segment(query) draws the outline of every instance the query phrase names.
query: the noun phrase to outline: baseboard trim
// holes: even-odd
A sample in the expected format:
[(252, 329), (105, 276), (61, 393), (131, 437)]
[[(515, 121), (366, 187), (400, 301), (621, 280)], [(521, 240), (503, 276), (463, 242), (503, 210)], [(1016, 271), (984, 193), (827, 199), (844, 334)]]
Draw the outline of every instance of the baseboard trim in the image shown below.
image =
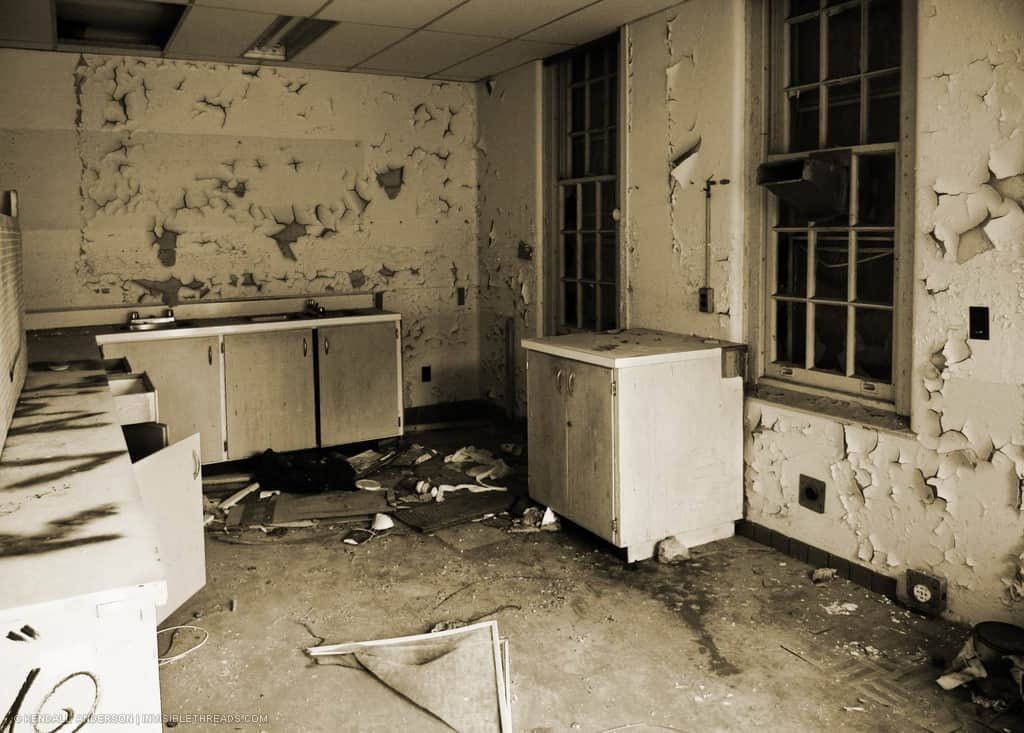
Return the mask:
[(835, 569), (838, 575), (851, 581), (871, 591), (884, 596), (894, 601), (900, 601), (897, 578), (879, 573), (872, 569), (790, 537), (782, 533), (751, 521), (742, 519), (736, 522), (736, 534), (773, 548), (782, 553), (816, 568), (827, 567)]

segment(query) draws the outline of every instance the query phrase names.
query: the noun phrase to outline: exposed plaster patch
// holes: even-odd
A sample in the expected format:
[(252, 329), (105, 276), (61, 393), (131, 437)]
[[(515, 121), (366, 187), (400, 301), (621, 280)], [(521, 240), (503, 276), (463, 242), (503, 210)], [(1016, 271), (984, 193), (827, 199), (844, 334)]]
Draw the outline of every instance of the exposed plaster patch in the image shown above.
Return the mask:
[(145, 293), (137, 300), (143, 302), (147, 294), (159, 298), (165, 304), (173, 307), (182, 300), (180, 292), (183, 289), (193, 291), (196, 297), (201, 297), (205, 284), (195, 279), (188, 283), (183, 283), (178, 277), (172, 277), (161, 281), (155, 280), (135, 279), (131, 280), (144, 289)]
[(404, 182), (404, 167), (389, 167), (385, 171), (376, 173), (376, 178), (378, 183), (384, 190), (389, 199), (393, 200), (397, 198), (402, 189)]

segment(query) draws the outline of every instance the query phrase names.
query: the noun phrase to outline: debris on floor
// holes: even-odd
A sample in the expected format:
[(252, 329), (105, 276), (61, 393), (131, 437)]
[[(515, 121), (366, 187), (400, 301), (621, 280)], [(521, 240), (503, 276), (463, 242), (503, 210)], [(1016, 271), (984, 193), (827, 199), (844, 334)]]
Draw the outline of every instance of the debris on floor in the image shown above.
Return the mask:
[(688, 561), (690, 558), (689, 548), (674, 536), (663, 539), (656, 544), (656, 555), (658, 563), (669, 564), (676, 564)]
[(285, 453), (279, 453), (269, 449), (259, 456), (255, 463), (254, 478), (264, 489), (286, 491), (290, 493), (317, 493), (325, 491), (350, 491), (355, 489), (354, 482), (360, 472), (341, 451), (334, 449), (311, 449)]
[(561, 527), (559, 519), (550, 508), (531, 506), (526, 509), (521, 517), (513, 521), (513, 525), (509, 531), (513, 533), (528, 533), (544, 531), (559, 531)]
[(1007, 623), (990, 621), (977, 624), (944, 674), (936, 680), (937, 684), (947, 691), (965, 687), (969, 690), (972, 702), (984, 708), (999, 711), (1004, 711), (1024, 703), (1024, 628)]
[(352, 713), (367, 724), (378, 714), (393, 727), (396, 720), (404, 720), (404, 729), (423, 731), (455, 729), (463, 733), (510, 733), (512, 729), (507, 642), (504, 647), (494, 620), (431, 633), (371, 641), (310, 647), (305, 650), (317, 663), (347, 667), (364, 671), (384, 687), (377, 695), (365, 698), (361, 709)]
[(858, 610), (858, 605), (850, 602), (840, 603), (837, 601), (826, 606), (822, 606), (822, 609), (829, 615), (836, 615), (847, 616), (851, 615)]
[(838, 576), (836, 568), (817, 568), (812, 572), (811, 577), (812, 583), (817, 584), (825, 583), (834, 579)]

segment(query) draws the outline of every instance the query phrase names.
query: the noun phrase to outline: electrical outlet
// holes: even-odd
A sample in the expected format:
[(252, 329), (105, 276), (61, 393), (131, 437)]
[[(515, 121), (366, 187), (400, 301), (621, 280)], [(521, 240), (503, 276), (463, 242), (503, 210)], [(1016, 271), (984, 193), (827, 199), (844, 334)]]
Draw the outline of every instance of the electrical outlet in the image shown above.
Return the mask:
[(421, 381), (424, 383), (430, 382), (432, 378), (431, 371), (431, 367), (428, 365), (421, 367)]
[(826, 482), (801, 474), (800, 473), (798, 482), (799, 498), (799, 504), (817, 513), (821, 514), (825, 513), (826, 491)]
[(699, 300), (699, 311), (703, 313), (714, 313), (714, 290), (710, 287), (701, 287), (698, 292)]
[(929, 615), (938, 616), (946, 607), (946, 597), (947, 585), (945, 579), (929, 575), (922, 572), (910, 569), (906, 574), (907, 603), (911, 607)]
[(979, 340), (989, 340), (989, 308), (980, 306), (969, 306), (969, 338)]

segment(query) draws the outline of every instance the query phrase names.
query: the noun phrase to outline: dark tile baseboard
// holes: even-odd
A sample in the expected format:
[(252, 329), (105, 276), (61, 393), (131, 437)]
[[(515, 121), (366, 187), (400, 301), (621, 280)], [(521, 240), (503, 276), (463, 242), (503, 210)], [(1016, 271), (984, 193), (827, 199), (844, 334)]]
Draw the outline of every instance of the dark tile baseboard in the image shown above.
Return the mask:
[(897, 578), (881, 574), (868, 567), (863, 566), (798, 540), (759, 524), (743, 519), (736, 521), (736, 534), (746, 537), (767, 546), (816, 568), (827, 567), (835, 569), (838, 575), (874, 592), (887, 597), (894, 601), (899, 601)]

